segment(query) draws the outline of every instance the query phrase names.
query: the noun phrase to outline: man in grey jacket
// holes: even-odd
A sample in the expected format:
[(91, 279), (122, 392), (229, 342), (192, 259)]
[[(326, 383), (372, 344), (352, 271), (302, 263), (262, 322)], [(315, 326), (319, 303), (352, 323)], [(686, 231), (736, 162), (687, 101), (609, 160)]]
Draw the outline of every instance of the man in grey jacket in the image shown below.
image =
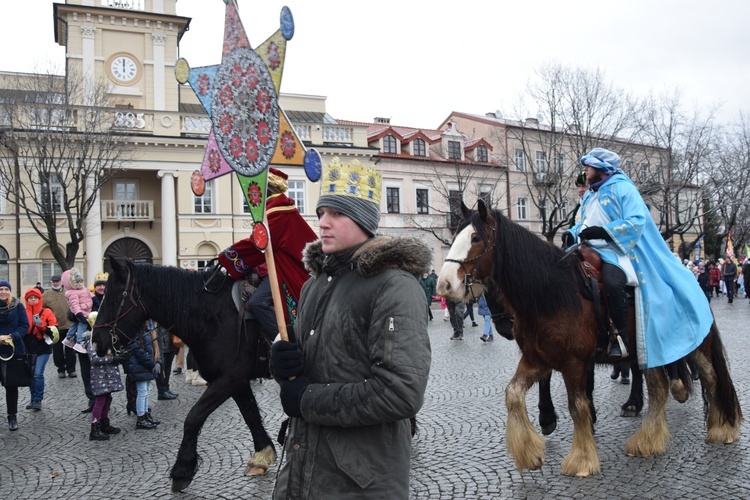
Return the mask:
[(356, 160), (344, 166), (336, 158), (324, 171), (321, 197), (317, 207), (321, 240), (307, 245), (303, 260), (312, 277), (303, 285), (295, 328), (300, 343), (279, 341), (274, 344), (271, 356), (272, 371), (280, 385), (280, 396), (284, 412), (292, 418), (284, 445), (286, 458), (278, 476), (273, 498), (362, 498), (384, 499), (408, 498), (411, 444), (410, 420), (423, 405), (431, 358), (427, 327), (426, 300), (417, 277), (427, 270), (431, 260), (430, 250), (418, 239), (375, 237), (380, 217), (380, 175), (372, 169), (364, 169)]

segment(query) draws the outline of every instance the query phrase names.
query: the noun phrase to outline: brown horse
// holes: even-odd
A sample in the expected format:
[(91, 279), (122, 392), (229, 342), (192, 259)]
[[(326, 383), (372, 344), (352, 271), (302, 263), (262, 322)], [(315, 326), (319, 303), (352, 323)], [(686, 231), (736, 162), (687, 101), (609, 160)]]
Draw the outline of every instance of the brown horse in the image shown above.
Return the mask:
[[(567, 389), (569, 410), (574, 426), (572, 449), (562, 462), (562, 474), (584, 476), (600, 473), (600, 464), (592, 429), (592, 417), (586, 394), (586, 372), (593, 362), (607, 362), (597, 359), (597, 327), (593, 304), (581, 294), (579, 275), (572, 259), (564, 259), (562, 250), (544, 241), (496, 211), (490, 211), (480, 199), (477, 212), (471, 212), (463, 205), (465, 223), (458, 231), (438, 280), (438, 293), (454, 300), (464, 300), (488, 287), (503, 297), (504, 303), (515, 317), (513, 333), (522, 353), (517, 369), (505, 391), (507, 411), (506, 444), (520, 471), (539, 469), (544, 461), (545, 442), (529, 421), (525, 398), (529, 387), (553, 370), (561, 372)], [(705, 438), (706, 443), (732, 443), (739, 438), (742, 413), (728, 368), (725, 353), (715, 322), (701, 345), (680, 362), (682, 369), (688, 359), (697, 367), (702, 385), (708, 431)], [(648, 390), (648, 410), (640, 428), (626, 443), (625, 453), (630, 456), (647, 457), (664, 454), (670, 437), (666, 419), (666, 404), (669, 391), (669, 380), (663, 368), (652, 368), (644, 371)], [(634, 320), (632, 313), (629, 325), (630, 345), (635, 345)], [(687, 370), (681, 369), (681, 379), (687, 389), (692, 389)]]

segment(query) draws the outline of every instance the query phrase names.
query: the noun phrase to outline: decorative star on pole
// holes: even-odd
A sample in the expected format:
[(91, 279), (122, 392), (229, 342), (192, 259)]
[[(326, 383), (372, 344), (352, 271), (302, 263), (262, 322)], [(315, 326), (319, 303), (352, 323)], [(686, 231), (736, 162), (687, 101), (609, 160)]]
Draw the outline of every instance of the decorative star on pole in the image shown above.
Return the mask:
[(265, 250), (269, 242), (269, 235), (264, 223), (268, 164), (304, 166), (308, 178), (314, 182), (319, 179), (322, 166), (320, 155), (313, 149), (307, 151), (278, 102), (287, 44), (294, 34), (294, 23), (290, 8), (282, 7), (280, 18), (280, 29), (253, 51), (237, 11), (236, 0), (224, 0), (226, 6), (224, 39), (222, 61), (220, 65), (191, 68), (183, 57), (176, 62), (175, 73), (178, 83), (189, 83), (212, 122), (205, 154), (200, 171), (194, 172), (191, 184), (194, 194), (201, 196), (205, 189), (205, 182), (235, 171), (254, 222), (253, 241), (260, 250)]

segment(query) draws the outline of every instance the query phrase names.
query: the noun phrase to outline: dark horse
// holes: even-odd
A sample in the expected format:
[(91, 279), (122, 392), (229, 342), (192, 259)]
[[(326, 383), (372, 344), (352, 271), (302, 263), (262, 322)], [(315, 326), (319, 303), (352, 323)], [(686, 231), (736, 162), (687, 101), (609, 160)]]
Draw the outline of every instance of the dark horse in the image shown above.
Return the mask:
[(192, 482), (198, 467), (197, 438), (208, 416), (229, 398), (234, 400), (252, 434), (255, 452), (247, 463), (246, 475), (264, 473), (276, 460), (275, 448), (263, 425), (261, 416), (250, 383), (254, 369), (260, 331), (256, 320), (249, 321), (246, 328), (239, 328), (237, 310), (231, 297), (232, 280), (219, 279), (207, 285), (204, 281), (206, 274), (172, 267), (127, 262), (123, 265), (111, 259), (112, 270), (106, 285), (106, 295), (95, 322), (92, 339), (99, 355), (103, 355), (111, 348), (118, 352), (139, 336), (148, 318), (167, 328), (189, 346), (198, 365), (200, 374), (208, 383), (206, 390), (188, 413), (184, 423), (183, 439), (170, 474), (172, 481), (172, 491), (182, 491)]
[[(507, 411), (506, 444), (520, 471), (539, 469), (544, 461), (544, 440), (532, 426), (527, 413), (525, 397), (529, 388), (552, 370), (561, 372), (567, 389), (569, 410), (574, 426), (572, 449), (562, 462), (562, 474), (584, 476), (600, 472), (600, 464), (592, 429), (592, 416), (586, 394), (586, 372), (595, 360), (597, 348), (597, 326), (592, 302), (583, 298), (579, 284), (579, 274), (572, 259), (562, 259), (563, 251), (509, 220), (497, 211), (489, 211), (480, 199), (477, 212), (471, 213), (464, 207), (466, 222), (459, 230), (439, 276), (438, 293), (456, 300), (464, 300), (487, 285), (498, 291), (515, 319), (513, 333), (522, 353), (516, 372), (505, 390)], [(684, 368), (688, 359), (697, 368), (702, 386), (707, 426), (706, 443), (732, 443), (739, 438), (742, 412), (728, 369), (725, 352), (715, 322), (701, 345), (680, 362)], [(649, 400), (648, 410), (640, 428), (626, 443), (625, 453), (630, 456), (647, 457), (664, 454), (670, 437), (666, 419), (666, 405), (669, 383), (665, 370), (661, 367), (644, 370)], [(689, 372), (683, 368), (680, 380), (687, 390), (692, 387)], [(629, 327), (630, 345), (635, 345), (632, 310)]]

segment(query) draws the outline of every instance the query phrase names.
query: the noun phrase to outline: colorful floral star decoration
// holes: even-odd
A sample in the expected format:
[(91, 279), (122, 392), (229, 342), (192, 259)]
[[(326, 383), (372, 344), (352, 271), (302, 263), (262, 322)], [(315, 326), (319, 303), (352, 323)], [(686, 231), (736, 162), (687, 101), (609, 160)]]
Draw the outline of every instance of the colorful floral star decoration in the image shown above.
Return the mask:
[(201, 169), (193, 173), (191, 185), (195, 195), (201, 196), (205, 188), (205, 182), (233, 172), (237, 175), (254, 222), (253, 241), (260, 250), (265, 250), (268, 243), (268, 232), (263, 222), (265, 209), (268, 166), (272, 164), (282, 166), (303, 166), (309, 179), (314, 182), (319, 179), (322, 166), (320, 155), (313, 149), (307, 151), (278, 102), (287, 44), (294, 34), (294, 23), (290, 8), (282, 7), (280, 18), (280, 28), (256, 49), (252, 48), (237, 11), (236, 0), (224, 0), (226, 5), (224, 38), (222, 60), (220, 65), (191, 68), (183, 57), (175, 63), (175, 76), (181, 84), (188, 83), (211, 119), (212, 125)]

